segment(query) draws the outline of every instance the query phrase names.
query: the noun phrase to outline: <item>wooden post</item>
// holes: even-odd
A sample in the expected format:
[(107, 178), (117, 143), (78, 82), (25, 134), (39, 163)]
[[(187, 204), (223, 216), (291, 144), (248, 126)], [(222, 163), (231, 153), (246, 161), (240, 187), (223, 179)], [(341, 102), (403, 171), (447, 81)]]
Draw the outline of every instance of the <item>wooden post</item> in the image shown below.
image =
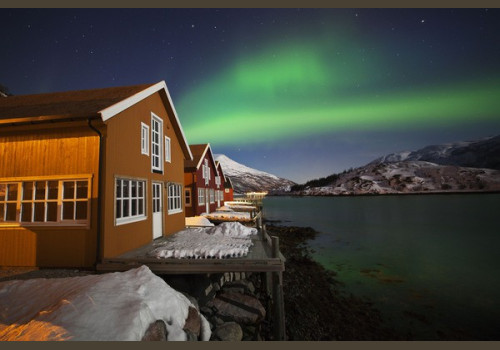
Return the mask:
[[(274, 327), (275, 335), (275, 340), (286, 340), (285, 327), (284, 299), (283, 295), (282, 276), (282, 272), (272, 272), (272, 286), (274, 309), (274, 317), (275, 323)], [(279, 238), (275, 236), (272, 236), (272, 254), (273, 258), (279, 258), (280, 254), (279, 247)]]

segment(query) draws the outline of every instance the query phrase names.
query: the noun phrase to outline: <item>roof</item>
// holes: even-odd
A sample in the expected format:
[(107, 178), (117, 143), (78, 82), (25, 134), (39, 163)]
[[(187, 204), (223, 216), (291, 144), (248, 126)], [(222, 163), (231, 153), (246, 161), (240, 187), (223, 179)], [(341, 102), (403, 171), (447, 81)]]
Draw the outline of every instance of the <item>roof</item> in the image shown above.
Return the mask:
[(155, 93), (159, 92), (169, 113), (172, 113), (175, 119), (172, 124), (177, 134), (186, 159), (192, 159), (192, 155), (167, 87), (165, 81), (159, 83), (85, 90), (49, 93), (29, 95), (13, 96), (0, 99), (0, 125), (13, 125), (38, 123), (46, 121), (65, 120), (73, 120), (93, 118), (100, 118), (105, 121), (115, 116), (124, 110)]
[(209, 143), (205, 144), (189, 145), (193, 158), (191, 161), (185, 161), (185, 171), (189, 172), (198, 170), (207, 152), (209, 152), (211, 156), (212, 163), (217, 172), (217, 169), (211, 149)]
[(225, 175), (223, 171), (221, 163), (219, 161), (215, 161), (216, 168), (218, 173), (219, 173), (219, 176), (225, 177)]

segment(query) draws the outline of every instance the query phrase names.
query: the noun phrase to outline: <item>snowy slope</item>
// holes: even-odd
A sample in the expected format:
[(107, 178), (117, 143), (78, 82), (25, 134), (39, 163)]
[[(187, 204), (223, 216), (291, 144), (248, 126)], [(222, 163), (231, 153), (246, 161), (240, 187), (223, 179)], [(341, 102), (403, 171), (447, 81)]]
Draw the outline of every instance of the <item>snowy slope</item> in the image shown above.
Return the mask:
[(307, 187), (293, 194), (315, 195), (389, 194), (394, 193), (415, 193), (473, 191), (500, 191), (500, 136), (496, 136), (477, 141), (470, 141), (428, 146), (416, 151), (409, 151), (390, 154), (379, 158), (363, 166), (341, 174), (328, 185), (321, 187)]
[(328, 186), (307, 188), (296, 194), (309, 195), (340, 195), (418, 193), (470, 191), (500, 191), (500, 171), (492, 169), (459, 167), (450, 165), (439, 165), (434, 163), (421, 161), (404, 161), (390, 163), (370, 164), (340, 175), (338, 179)]
[[(186, 340), (186, 334), (183, 329), (190, 307), (195, 307), (183, 294), (173, 289), (162, 279), (151, 272), (148, 267), (143, 266), (126, 272), (65, 278), (17, 280), (0, 283), (0, 340), (50, 341), (55, 340), (91, 340), (98, 341), (109, 340), (114, 341), (141, 340), (150, 324), (158, 320), (164, 320), (168, 333), (168, 340)], [(208, 322), (200, 314), (202, 326), (202, 339), (209, 340), (211, 332)]]
[(405, 161), (425, 161), (443, 165), (451, 165), (467, 167), (483, 168), (487, 168), (500, 170), (500, 136), (496, 136), (474, 141), (465, 141), (450, 143), (439, 145), (431, 145), (415, 151), (394, 153), (384, 156), (373, 161), (375, 164)]
[(231, 178), (235, 193), (242, 193), (254, 191), (283, 191), (288, 189), (296, 183), (291, 181), (266, 172), (251, 168), (237, 162), (222, 154), (215, 154), (215, 160), (220, 162), (225, 175)]

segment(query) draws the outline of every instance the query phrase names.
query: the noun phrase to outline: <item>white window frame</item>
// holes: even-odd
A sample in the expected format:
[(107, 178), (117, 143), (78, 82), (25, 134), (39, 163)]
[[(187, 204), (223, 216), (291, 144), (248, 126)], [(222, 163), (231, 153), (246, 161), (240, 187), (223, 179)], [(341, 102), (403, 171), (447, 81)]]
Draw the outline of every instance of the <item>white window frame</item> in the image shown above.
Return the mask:
[(220, 187), (221, 183), (221, 178), (220, 176), (216, 176), (215, 179), (215, 183), (218, 189)]
[(210, 190), (210, 202), (211, 204), (215, 203), (215, 191), (212, 187)]
[(208, 161), (206, 158), (204, 161), (203, 168), (203, 172), (202, 176), (205, 180), (205, 185), (208, 185), (211, 178), (211, 174), (209, 164), (208, 166)]
[(186, 207), (192, 207), (192, 193), (191, 188), (184, 188), (184, 194), (185, 200), (184, 202)]
[[(152, 172), (163, 173), (163, 151), (164, 153), (163, 144), (163, 120), (155, 114), (151, 112), (151, 160)], [(157, 135), (158, 142), (155, 141), (156, 137)], [(157, 125), (159, 130), (155, 130)], [(158, 154), (156, 153), (156, 149), (158, 150)], [(155, 164), (157, 160), (157, 165)]]
[(205, 204), (205, 188), (198, 188), (198, 206), (204, 206)]
[[(92, 188), (91, 175), (77, 175), (71, 176), (49, 177), (51, 176), (0, 179), (0, 227), (5, 226), (83, 226), (89, 227), (90, 223), (90, 202)], [(64, 219), (64, 213), (63, 209), (68, 204), (72, 204), (72, 212), (71, 219)], [(8, 209), (7, 206), (11, 208), (15, 207), (15, 220), (6, 221)], [(65, 184), (73, 182), (73, 192), (70, 197), (68, 193), (64, 193)], [(86, 191), (82, 193), (78, 191), (78, 182), (86, 182)], [(16, 199), (10, 197), (8, 187), (16, 188)], [(25, 184), (31, 183), (30, 195), (25, 196)], [(48, 182), (57, 183), (51, 195), (49, 195), (50, 189)], [(49, 214), (51, 204), (55, 206), (55, 213)], [(41, 213), (37, 212), (36, 206), (42, 210), (42, 217), (35, 217)], [(80, 213), (86, 213), (84, 218), (78, 218), (80, 207)], [(54, 220), (49, 221), (49, 215), (55, 214)], [(43, 186), (43, 193), (40, 192), (38, 185)], [(24, 211), (29, 209), (29, 213)]]
[[(114, 186), (114, 211), (115, 225), (117, 226), (144, 220), (147, 218), (147, 194), (147, 180), (134, 178), (122, 177), (115, 177)], [(128, 189), (128, 193), (126, 196), (123, 191), (125, 182), (127, 183)], [(135, 202), (136, 212), (137, 214), (133, 215), (132, 210)], [(136, 192), (134, 196), (132, 192), (133, 184), (135, 184)], [(142, 184), (142, 197), (139, 189), (139, 184)], [(127, 206), (127, 215), (124, 215), (124, 210)], [(118, 190), (118, 186), (120, 186), (120, 191)], [(142, 209), (141, 206), (141, 200), (142, 202)]]
[(173, 214), (180, 213), (183, 211), (182, 202), (182, 185), (178, 183), (168, 183), (168, 215)]
[(149, 132), (150, 134), (149, 126), (146, 124), (142, 122), (141, 123), (141, 154), (143, 154), (149, 156)]
[(171, 139), (167, 136), (165, 136), (165, 161), (170, 163), (171, 161)]

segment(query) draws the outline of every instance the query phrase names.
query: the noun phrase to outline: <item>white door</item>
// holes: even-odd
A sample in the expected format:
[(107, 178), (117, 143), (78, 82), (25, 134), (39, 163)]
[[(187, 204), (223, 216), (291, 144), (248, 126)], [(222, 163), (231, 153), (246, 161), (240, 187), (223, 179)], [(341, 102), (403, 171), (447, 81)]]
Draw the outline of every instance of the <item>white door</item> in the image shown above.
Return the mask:
[(208, 188), (206, 188), (205, 191), (206, 191), (205, 195), (206, 201), (206, 213), (209, 214), (210, 212), (210, 193)]
[(162, 183), (152, 183), (152, 188), (153, 192), (152, 201), (153, 215), (152, 213), (153, 227), (153, 239), (161, 237), (163, 234), (163, 212), (162, 189)]

